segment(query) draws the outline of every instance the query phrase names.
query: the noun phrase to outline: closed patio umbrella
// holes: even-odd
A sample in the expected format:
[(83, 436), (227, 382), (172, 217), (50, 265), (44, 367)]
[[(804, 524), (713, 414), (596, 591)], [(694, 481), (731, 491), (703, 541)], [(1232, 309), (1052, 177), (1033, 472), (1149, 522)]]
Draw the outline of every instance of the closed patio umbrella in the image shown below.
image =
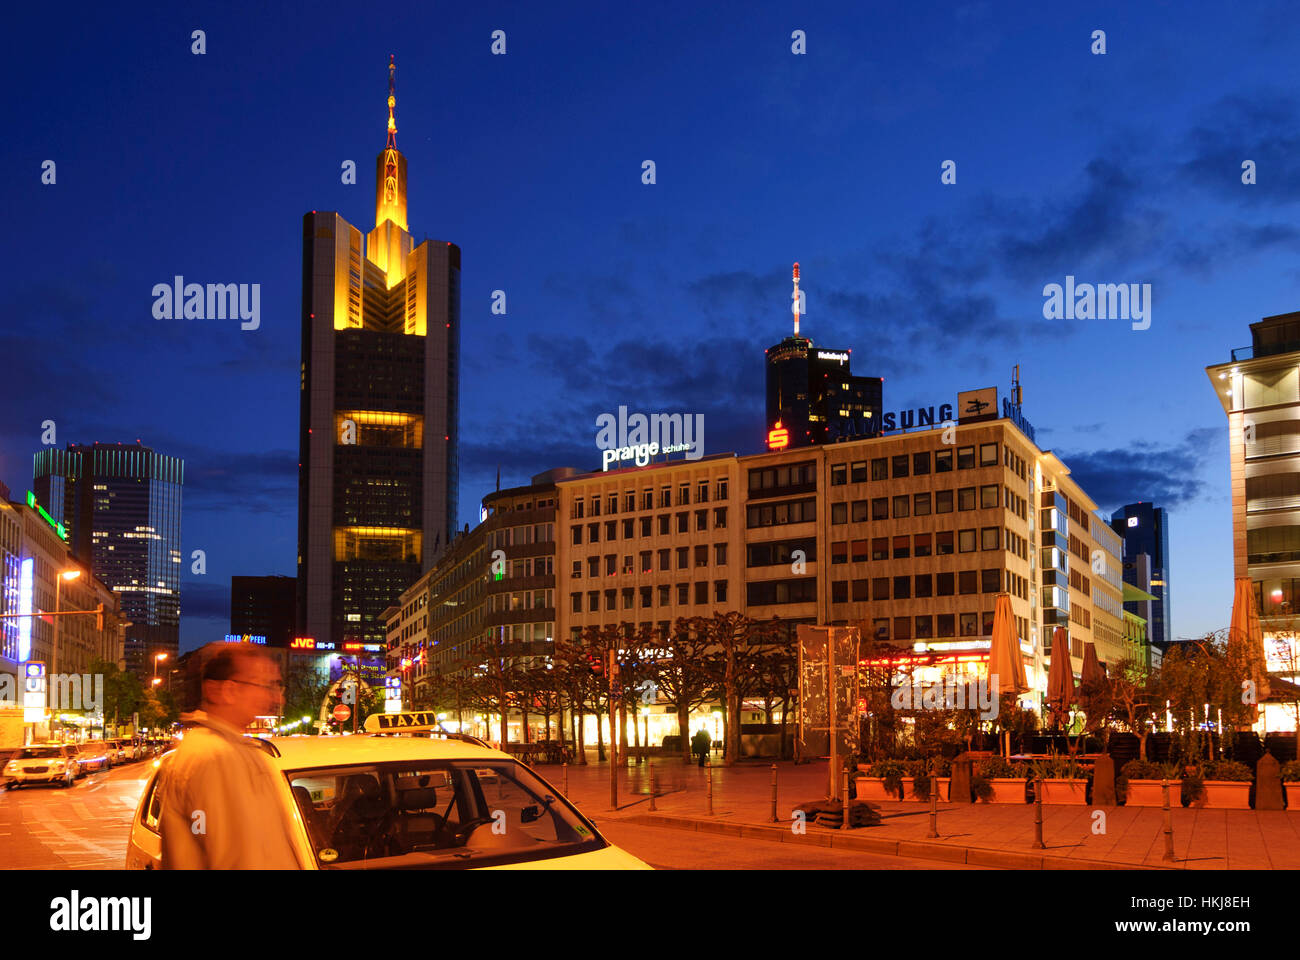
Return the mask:
[[(1018, 695), (1028, 691), (1022, 656), (1011, 609), (1009, 594), (1000, 592), (996, 598), (991, 643), (988, 662), (988, 674), (991, 693), (996, 704), (1004, 694)], [(1010, 735), (1008, 730), (1004, 736), (1005, 752), (1010, 750)]]
[[(1268, 678), (1266, 655), (1258, 611), (1256, 607), (1252, 582), (1249, 578), (1237, 578), (1235, 582), (1233, 610), (1229, 628), (1227, 656), (1230, 662), (1241, 665), (1244, 679), (1251, 679), (1255, 685), (1255, 705), (1262, 704), (1271, 692)], [(1252, 721), (1257, 720), (1259, 707), (1253, 711)]]
[(1058, 626), (1054, 630), (1049, 669), (1047, 697), (1047, 706), (1054, 726), (1063, 719), (1067, 719), (1074, 700), (1075, 689), (1068, 640), (1065, 630)]
[(1089, 730), (1097, 730), (1110, 711), (1111, 703), (1106, 672), (1098, 657), (1094, 643), (1089, 642), (1084, 645), (1084, 655), (1079, 688), (1077, 696), (1079, 705), (1087, 715), (1087, 726)]

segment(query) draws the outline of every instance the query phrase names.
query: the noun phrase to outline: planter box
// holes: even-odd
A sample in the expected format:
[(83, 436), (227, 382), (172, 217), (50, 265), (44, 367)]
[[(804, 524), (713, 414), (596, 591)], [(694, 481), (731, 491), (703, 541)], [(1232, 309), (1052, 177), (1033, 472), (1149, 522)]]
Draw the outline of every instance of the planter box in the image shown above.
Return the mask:
[(855, 778), (856, 795), (858, 800), (877, 801), (897, 801), (898, 797), (885, 791), (883, 778), (863, 777)]
[(988, 781), (992, 787), (993, 795), (991, 803), (1025, 804), (1025, 785), (1026, 781), (1022, 778), (989, 778)]
[(1223, 809), (1250, 809), (1249, 794), (1252, 782), (1220, 781), (1205, 780), (1203, 784), (1204, 789), (1203, 798), (1197, 805)]
[(1284, 782), (1287, 808), (1293, 810), (1300, 809), (1300, 782)]
[[(928, 802), (928, 797), (919, 796), (914, 789), (914, 777), (902, 777), (902, 791), (904, 799), (912, 801)], [(951, 778), (943, 777), (937, 779), (939, 801), (948, 802), (949, 798)]]
[(1087, 779), (1071, 779), (1043, 778), (1042, 783), (1042, 802), (1049, 804), (1062, 804), (1085, 805)]
[[(1159, 780), (1136, 780), (1130, 779), (1128, 783), (1125, 801), (1125, 806), (1144, 806), (1163, 807), (1163, 782)], [(1181, 805), (1179, 781), (1170, 781), (1170, 801), (1171, 809)]]

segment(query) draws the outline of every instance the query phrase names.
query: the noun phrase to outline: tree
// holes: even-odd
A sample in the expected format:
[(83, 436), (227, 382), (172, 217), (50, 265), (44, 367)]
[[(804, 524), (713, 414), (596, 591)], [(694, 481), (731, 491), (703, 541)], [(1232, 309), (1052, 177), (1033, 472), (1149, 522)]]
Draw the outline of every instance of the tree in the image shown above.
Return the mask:
[(703, 661), (708, 648), (704, 619), (679, 617), (661, 644), (663, 655), (657, 660), (659, 689), (677, 715), (682, 757), (689, 762), (691, 758), (689, 719), (691, 711), (703, 703), (709, 695), (711, 679)]
[(756, 687), (756, 664), (765, 646), (771, 644), (775, 638), (774, 625), (770, 620), (762, 623), (736, 611), (714, 613), (710, 618), (697, 618), (706, 643), (705, 671), (724, 702), (724, 765), (734, 766), (739, 754), (740, 732), (743, 697), (746, 689)]
[(105, 722), (111, 717), (114, 727), (130, 720), (133, 714), (137, 712), (144, 697), (144, 692), (139, 680), (135, 675), (119, 669), (117, 664), (102, 660), (94, 660), (89, 667), (91, 675), (104, 675), (104, 702), (103, 707)]
[(312, 667), (309, 662), (298, 658), (291, 658), (285, 681), (285, 690), (283, 711), (286, 718), (296, 719), (307, 715), (314, 720), (318, 719), (323, 705), (331, 686), (328, 676)]
[(1110, 674), (1113, 709), (1120, 713), (1129, 731), (1138, 737), (1140, 742), (1139, 759), (1147, 760), (1147, 740), (1151, 730), (1151, 708), (1155, 700), (1152, 689), (1153, 678), (1145, 663), (1131, 658), (1125, 658), (1112, 664)]

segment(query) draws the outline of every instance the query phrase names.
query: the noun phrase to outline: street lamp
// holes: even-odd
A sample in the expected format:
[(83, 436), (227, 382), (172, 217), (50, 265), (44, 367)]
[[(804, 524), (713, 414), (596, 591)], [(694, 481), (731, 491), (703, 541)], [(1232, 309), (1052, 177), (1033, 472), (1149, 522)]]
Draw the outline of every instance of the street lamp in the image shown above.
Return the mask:
[(56, 599), (53, 631), (51, 675), (57, 674), (58, 649), (61, 597), (61, 585), (65, 580), (69, 581), (77, 579), (81, 575), (81, 571), (77, 569), (71, 569), (60, 572), (56, 578)]

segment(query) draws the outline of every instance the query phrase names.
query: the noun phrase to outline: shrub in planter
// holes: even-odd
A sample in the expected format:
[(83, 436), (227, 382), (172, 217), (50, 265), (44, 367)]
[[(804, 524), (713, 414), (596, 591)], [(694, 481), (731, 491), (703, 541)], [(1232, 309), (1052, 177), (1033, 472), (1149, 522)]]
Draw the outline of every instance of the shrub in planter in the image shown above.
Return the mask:
[(976, 765), (972, 782), (972, 790), (977, 800), (984, 802), (1009, 803), (1024, 803), (1025, 779), (1023, 769), (1017, 767), (1000, 757), (991, 757), (983, 760)]
[(906, 771), (903, 760), (883, 760), (869, 765), (867, 776), (881, 779), (886, 793), (896, 797), (901, 793), (902, 779)]
[[(1121, 773), (1121, 781), (1124, 786), (1124, 803), (1129, 806), (1163, 806), (1163, 781), (1167, 772), (1156, 764), (1136, 758), (1125, 764)], [(1176, 780), (1176, 774), (1169, 778)]]
[(948, 798), (951, 769), (951, 760), (939, 756), (924, 760), (916, 760), (906, 761), (904, 765), (905, 773), (902, 779), (903, 790), (905, 799), (928, 801), (930, 797), (931, 774), (936, 777), (939, 791), (939, 799), (946, 802)]
[(1190, 801), (1194, 804), (1222, 808), (1249, 809), (1250, 786), (1254, 779), (1253, 771), (1246, 764), (1231, 760), (1215, 760), (1206, 762), (1198, 771), (1199, 775), (1194, 781), (1200, 789), (1193, 788)]
[(1067, 755), (1056, 755), (1043, 760), (1035, 761), (1031, 766), (1031, 776), (1036, 781), (1041, 779), (1043, 794), (1042, 799), (1044, 803), (1053, 803), (1082, 804), (1086, 802), (1089, 788), (1090, 771), (1080, 765), (1074, 757)]
[(1288, 809), (1294, 809), (1300, 808), (1300, 760), (1287, 762), (1282, 766), (1280, 772), (1286, 794)]

